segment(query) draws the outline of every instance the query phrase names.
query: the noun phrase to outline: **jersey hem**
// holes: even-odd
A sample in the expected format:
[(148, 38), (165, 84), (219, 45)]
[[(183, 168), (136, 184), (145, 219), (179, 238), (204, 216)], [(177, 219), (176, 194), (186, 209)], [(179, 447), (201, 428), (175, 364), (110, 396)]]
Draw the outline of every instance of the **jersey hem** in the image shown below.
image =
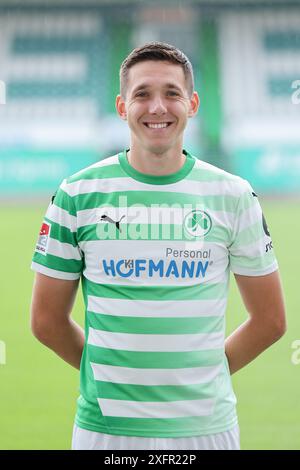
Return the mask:
[(270, 274), (278, 270), (278, 264), (276, 260), (272, 265), (267, 268), (264, 269), (252, 270), (246, 268), (240, 267), (236, 267), (236, 269), (233, 265), (230, 270), (235, 274), (243, 275), (248, 276), (254, 276), (252, 277), (258, 276), (262, 276)]
[(36, 272), (58, 279), (67, 280), (76, 280), (80, 278), (80, 273), (71, 273), (55, 270), (51, 268), (46, 267), (38, 263), (32, 261), (31, 265), (31, 269)]
[(200, 429), (183, 432), (170, 432), (157, 434), (155, 431), (151, 432), (151, 430), (139, 430), (137, 431), (120, 428), (106, 428), (101, 426), (97, 426), (83, 422), (79, 419), (75, 417), (75, 424), (80, 428), (91, 431), (95, 432), (108, 434), (115, 435), (127, 436), (161, 438), (175, 438), (200, 436), (204, 436), (228, 431), (238, 424), (238, 420), (236, 416), (232, 421), (225, 426), (217, 426), (206, 429), (199, 431)]

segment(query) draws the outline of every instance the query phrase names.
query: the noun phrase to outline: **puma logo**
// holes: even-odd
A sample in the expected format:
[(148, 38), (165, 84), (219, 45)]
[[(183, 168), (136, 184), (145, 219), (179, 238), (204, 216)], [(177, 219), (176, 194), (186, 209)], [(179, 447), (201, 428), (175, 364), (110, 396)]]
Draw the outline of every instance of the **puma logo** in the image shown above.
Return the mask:
[(126, 216), (124, 214), (119, 221), (115, 221), (107, 215), (105, 214), (101, 216), (100, 221), (103, 222), (107, 222), (115, 224), (117, 229), (121, 232), (120, 225), (121, 220)]

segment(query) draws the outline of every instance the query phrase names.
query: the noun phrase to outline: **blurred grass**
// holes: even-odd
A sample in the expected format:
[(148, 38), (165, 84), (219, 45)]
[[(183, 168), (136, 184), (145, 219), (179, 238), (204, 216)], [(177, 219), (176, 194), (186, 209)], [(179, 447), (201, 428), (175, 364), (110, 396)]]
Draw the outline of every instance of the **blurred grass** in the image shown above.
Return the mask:
[[(294, 340), (300, 338), (299, 295), (297, 291), (299, 287), (298, 277), (299, 259), (300, 207), (299, 201), (265, 201), (261, 202), (272, 237), (279, 266), (285, 295), (288, 323), (288, 330), (284, 337), (261, 355), (253, 362), (233, 376), (233, 382), (238, 400), (238, 410), (241, 433), (241, 444), (244, 449), (300, 449), (300, 408), (299, 401), (300, 379), (300, 365), (296, 366), (291, 361), (292, 350), (291, 345)], [(246, 318), (246, 313), (239, 296), (236, 286), (232, 282), (227, 312), (228, 330), (231, 331)]]
[[(31, 334), (29, 326), (29, 312), (33, 275), (29, 268), (34, 246), (46, 207), (11, 207), (0, 207), (1, 227), (1, 239), (0, 252), (2, 265), (0, 339), (6, 343), (7, 363), (0, 366), (0, 449), (69, 449), (79, 384), (79, 373), (66, 364), (38, 342)], [(300, 408), (299, 404), (300, 374), (300, 365), (296, 366), (291, 363), (291, 341), (300, 338), (300, 325), (298, 285), (298, 271), (299, 263), (298, 250), (300, 227), (300, 202), (288, 202), (264, 201), (263, 206), (275, 247), (280, 266), (286, 298), (289, 328), (285, 336), (250, 365), (232, 377), (237, 397), (242, 449), (300, 449)], [(227, 329), (229, 333), (246, 318), (246, 313), (234, 283), (232, 281), (227, 312)], [(83, 325), (83, 303), (79, 294), (74, 311), (74, 318)]]

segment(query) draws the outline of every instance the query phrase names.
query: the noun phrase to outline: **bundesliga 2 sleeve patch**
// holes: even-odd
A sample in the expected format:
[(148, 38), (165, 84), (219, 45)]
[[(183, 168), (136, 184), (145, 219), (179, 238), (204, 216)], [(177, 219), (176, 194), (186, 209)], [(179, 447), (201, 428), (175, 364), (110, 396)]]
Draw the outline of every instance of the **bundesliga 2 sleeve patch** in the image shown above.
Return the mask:
[(47, 251), (48, 241), (50, 236), (51, 228), (51, 224), (47, 222), (43, 222), (42, 226), (41, 227), (38, 239), (36, 246), (36, 251), (43, 255), (46, 255)]

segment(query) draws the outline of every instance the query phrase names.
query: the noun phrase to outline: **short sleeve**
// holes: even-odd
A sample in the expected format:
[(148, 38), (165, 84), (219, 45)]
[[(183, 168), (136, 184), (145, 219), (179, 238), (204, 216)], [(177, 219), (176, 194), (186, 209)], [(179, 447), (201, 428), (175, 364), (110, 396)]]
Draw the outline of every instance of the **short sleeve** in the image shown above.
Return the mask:
[(31, 268), (35, 271), (58, 279), (73, 280), (80, 278), (83, 267), (83, 256), (77, 242), (77, 220), (75, 207), (72, 198), (66, 191), (67, 184), (65, 180), (59, 188), (47, 210), (38, 237), (32, 262)]
[(233, 273), (250, 276), (258, 276), (268, 274), (277, 270), (278, 266), (274, 252), (271, 236), (257, 196), (248, 182), (243, 180), (244, 186), (237, 205), (235, 216), (235, 221), (233, 231), (232, 242), (229, 248), (229, 252), (230, 268)]

